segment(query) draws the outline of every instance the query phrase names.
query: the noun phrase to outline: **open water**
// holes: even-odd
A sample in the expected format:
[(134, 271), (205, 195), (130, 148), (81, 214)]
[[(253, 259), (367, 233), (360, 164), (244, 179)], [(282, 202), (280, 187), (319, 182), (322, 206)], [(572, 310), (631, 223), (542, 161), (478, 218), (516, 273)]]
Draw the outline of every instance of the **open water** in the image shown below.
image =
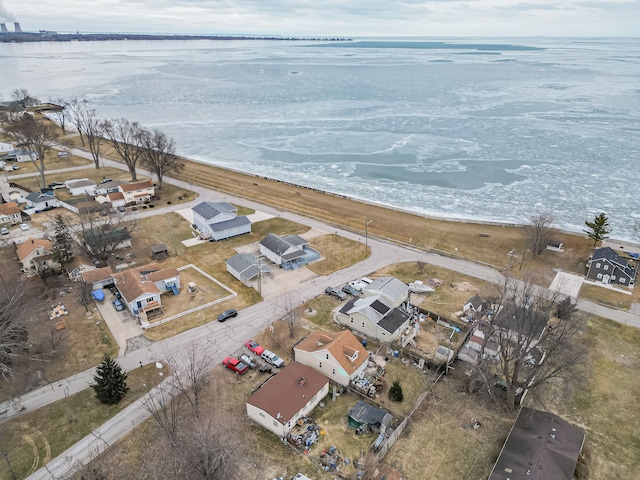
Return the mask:
[(19, 44), (0, 44), (0, 93), (6, 100), (14, 88), (25, 88), (43, 100), (87, 98), (103, 117), (125, 117), (162, 129), (176, 140), (179, 153), (205, 162), (301, 184), (423, 214), (452, 218), (520, 223), (539, 211), (553, 211), (559, 226), (580, 232), (586, 219), (601, 211), (608, 213), (615, 238), (630, 239), (632, 222), (640, 219), (638, 171), (640, 159), (640, 39), (499, 39), (426, 39), (365, 39), (338, 44), (276, 41), (134, 41)]

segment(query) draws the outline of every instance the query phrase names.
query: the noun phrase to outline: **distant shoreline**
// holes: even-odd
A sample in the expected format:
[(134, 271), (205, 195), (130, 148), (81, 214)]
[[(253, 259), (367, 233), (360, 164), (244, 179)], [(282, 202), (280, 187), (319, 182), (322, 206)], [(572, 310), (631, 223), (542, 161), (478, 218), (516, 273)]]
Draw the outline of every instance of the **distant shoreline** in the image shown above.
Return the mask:
[(51, 42), (92, 41), (113, 41), (136, 40), (214, 40), (218, 41), (241, 40), (291, 41), (324, 41), (339, 42), (352, 41), (352, 38), (336, 37), (291, 37), (269, 36), (252, 36), (244, 35), (240, 36), (228, 35), (192, 35), (170, 34), (134, 34), (112, 33), (61, 33), (46, 31), (39, 32), (4, 32), (0, 33), (0, 43), (18, 43)]

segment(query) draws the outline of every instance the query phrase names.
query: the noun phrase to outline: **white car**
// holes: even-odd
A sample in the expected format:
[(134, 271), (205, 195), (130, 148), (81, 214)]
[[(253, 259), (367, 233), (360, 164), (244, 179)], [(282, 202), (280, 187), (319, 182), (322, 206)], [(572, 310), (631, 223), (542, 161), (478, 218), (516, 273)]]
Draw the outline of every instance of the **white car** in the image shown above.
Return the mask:
[(22, 231), (24, 231), (29, 230), (29, 226), (27, 224), (23, 223), (19, 226)]

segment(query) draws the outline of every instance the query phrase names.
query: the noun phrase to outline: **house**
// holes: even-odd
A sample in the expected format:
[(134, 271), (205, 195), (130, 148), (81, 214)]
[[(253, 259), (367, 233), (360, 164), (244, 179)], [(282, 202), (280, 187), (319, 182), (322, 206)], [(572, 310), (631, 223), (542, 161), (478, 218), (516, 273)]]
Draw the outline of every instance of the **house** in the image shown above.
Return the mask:
[(465, 314), (470, 311), (473, 314), (481, 312), (483, 305), (483, 299), (479, 295), (475, 295), (469, 299), (464, 305), (462, 310)]
[(96, 185), (95, 190), (95, 195), (106, 195), (110, 193), (119, 192), (119, 187), (123, 182), (115, 180), (111, 180)]
[(61, 202), (54, 196), (39, 192), (30, 192), (25, 198), (26, 203), (28, 208), (33, 208), (37, 212), (48, 210), (59, 207)]
[(217, 241), (233, 237), (242, 234), (251, 233), (251, 221), (245, 216), (237, 216), (237, 209), (229, 203), (223, 202), (219, 203), (213, 202), (202, 202), (192, 208), (193, 213), (194, 223), (202, 238)]
[(603, 284), (609, 284), (625, 286), (633, 288), (635, 282), (636, 270), (632, 265), (631, 261), (619, 255), (611, 247), (603, 247), (595, 250), (591, 258), (587, 264), (588, 269), (587, 278)]
[(147, 317), (151, 314), (162, 314), (161, 295), (168, 292), (178, 295), (180, 286), (180, 277), (176, 267), (161, 269), (158, 264), (149, 264), (118, 273), (113, 275), (115, 286), (121, 294), (123, 302), (132, 314)]
[(385, 410), (372, 406), (361, 400), (360, 400), (348, 411), (348, 426), (351, 428), (370, 430), (376, 433), (385, 433), (386, 429), (389, 428), (393, 420), (392, 415)]
[(551, 413), (524, 407), (520, 411), (512, 428), (505, 442), (488, 480), (514, 480), (518, 479), (537, 480), (573, 480), (579, 456), (584, 444), (585, 434), (581, 429)]
[(118, 189), (124, 198), (125, 204), (128, 204), (149, 202), (154, 195), (155, 194), (153, 182), (150, 180), (141, 181), (130, 183), (125, 183), (118, 186)]
[(292, 235), (280, 236), (270, 233), (259, 242), (260, 253), (277, 265), (285, 269), (296, 269), (313, 261), (320, 258), (320, 254), (314, 250), (310, 248), (308, 241), (297, 235)]
[(12, 201), (13, 202), (1, 203), (0, 206), (0, 225), (14, 225), (21, 222), (21, 213), (18, 207), (17, 203)]
[(107, 266), (105, 267), (99, 268), (92, 270), (88, 270), (80, 274), (82, 279), (86, 284), (91, 285), (93, 290), (96, 290), (113, 285), (114, 285), (113, 271), (112, 271), (111, 267)]
[(394, 307), (398, 307), (409, 299), (410, 287), (395, 277), (380, 277), (375, 279), (372, 283), (366, 285), (362, 292), (363, 297), (380, 296), (386, 299), (388, 303)]
[(89, 230), (84, 233), (84, 240), (90, 252), (95, 255), (106, 252), (110, 252), (121, 249), (132, 247), (132, 238), (128, 230), (124, 229), (116, 229), (109, 232), (101, 232), (93, 230)]
[(338, 333), (332, 333), (320, 331), (314, 332), (294, 347), (295, 360), (314, 369), (340, 385), (348, 386), (352, 379), (358, 376), (366, 369), (368, 354), (366, 350), (348, 329)]
[(354, 298), (341, 307), (336, 316), (337, 323), (381, 342), (390, 343), (398, 339), (410, 323), (410, 315), (403, 311), (392, 306), (385, 297), (379, 295), (362, 298)]
[(93, 196), (95, 195), (96, 182), (86, 178), (82, 179), (66, 180), (65, 185), (71, 195), (76, 196), (86, 195)]
[(111, 203), (112, 207), (116, 208), (125, 206), (126, 203), (124, 195), (119, 191), (115, 191), (117, 192), (111, 192), (107, 194), (106, 193), (106, 198), (109, 203)]
[[(546, 330), (549, 320), (549, 316), (532, 308), (528, 308), (525, 306), (518, 306), (511, 304), (506, 304), (495, 314), (492, 324), (508, 334), (502, 338), (517, 341), (518, 336), (530, 338), (530, 345), (533, 347), (539, 342)], [(492, 336), (495, 340), (496, 335)]]
[(5, 161), (26, 162), (38, 160), (38, 156), (36, 152), (28, 150), (13, 150), (6, 153), (3, 158), (4, 162)]
[(283, 438), (295, 426), (298, 419), (305, 417), (325, 398), (329, 390), (329, 379), (308, 366), (293, 361), (269, 379), (256, 391), (246, 401), (247, 415), (253, 420), (268, 430)]
[(59, 265), (55, 260), (52, 244), (49, 240), (33, 238), (29, 238), (17, 246), (16, 252), (25, 272), (37, 272), (41, 267), (53, 268)]
[(71, 260), (65, 267), (68, 273), (69, 278), (74, 281), (79, 281), (83, 278), (82, 275), (83, 273), (91, 271), (96, 270), (96, 266), (94, 264), (87, 256), (83, 255), (78, 255), (71, 259)]
[(8, 154), (10, 152), (14, 150), (14, 148), (12, 144), (4, 143), (5, 142), (0, 142), (0, 155)]
[(251, 254), (247, 253), (239, 253), (230, 258), (226, 262), (226, 270), (245, 285), (252, 288), (260, 289), (260, 285), (259, 271), (262, 275), (267, 274), (271, 276), (272, 272), (271, 268), (263, 261)]
[(480, 357), (482, 352), (484, 358), (496, 358), (500, 348), (499, 343), (491, 338), (487, 338), (484, 332), (478, 328), (472, 334), (464, 345), (459, 351), (457, 357), (458, 359), (472, 364), (476, 364)]

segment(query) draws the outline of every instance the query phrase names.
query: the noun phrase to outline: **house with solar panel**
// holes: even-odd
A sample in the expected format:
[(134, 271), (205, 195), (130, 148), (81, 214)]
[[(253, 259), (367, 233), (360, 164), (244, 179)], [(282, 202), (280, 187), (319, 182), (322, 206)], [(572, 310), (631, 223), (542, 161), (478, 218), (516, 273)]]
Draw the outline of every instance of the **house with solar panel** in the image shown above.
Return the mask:
[(237, 216), (237, 207), (225, 202), (212, 202), (204, 201), (192, 208), (195, 228), (197, 229), (202, 239), (207, 239), (213, 241), (218, 241), (247, 233), (251, 233), (251, 221), (245, 216)]
[(357, 297), (350, 300), (337, 311), (336, 322), (341, 325), (370, 338), (386, 343), (395, 342), (410, 325), (411, 315), (396, 307), (385, 297), (381, 295), (373, 295), (363, 298)]

